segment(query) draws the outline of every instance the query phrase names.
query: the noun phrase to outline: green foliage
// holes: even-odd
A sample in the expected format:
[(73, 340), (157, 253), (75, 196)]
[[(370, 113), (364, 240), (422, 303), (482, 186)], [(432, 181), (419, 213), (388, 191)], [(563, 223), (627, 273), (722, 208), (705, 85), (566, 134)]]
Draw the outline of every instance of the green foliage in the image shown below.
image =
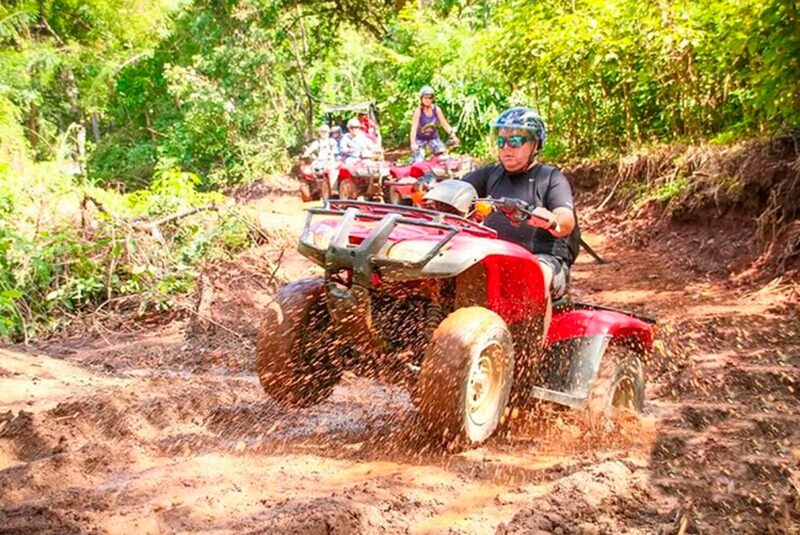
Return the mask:
[(438, 101), (463, 133), (464, 148), (475, 155), (491, 154), (483, 139), (487, 122), (500, 108), (524, 103), (538, 109), (548, 121), (551, 144), (545, 155), (554, 158), (588, 155), (610, 149), (620, 151), (645, 142), (682, 139), (703, 140), (726, 131), (743, 137), (755, 131), (771, 131), (800, 126), (800, 29), (796, 4), (785, 0), (716, 0), (645, 3), (628, 0), (586, 0), (565, 4), (537, 3), (509, 0), (477, 6), (464, 2), (437, 2), (432, 10), (408, 5), (384, 41), (359, 69), (365, 74), (359, 92), (379, 96), (385, 104), (384, 128), (390, 141), (404, 144), (417, 89), (425, 83), (435, 86)]
[(165, 16), (176, 0), (60, 0), (49, 2), (18, 0), (13, 2), (0, 4), (0, 69), (2, 84), (0, 90), (21, 112), (21, 122), (27, 126), (27, 135), (35, 157), (39, 159), (59, 158), (58, 139), (74, 124), (80, 124), (92, 112), (101, 112), (111, 95), (110, 89), (120, 68), (137, 59), (159, 36), (165, 28)]
[[(16, 340), (60, 327), (74, 314), (91, 310), (106, 302), (124, 297), (139, 305), (140, 312), (150, 308), (165, 309), (176, 306), (176, 296), (192, 290), (201, 264), (210, 259), (229, 256), (251, 245), (249, 227), (235, 209), (226, 207), (224, 197), (218, 193), (204, 193), (197, 190), (201, 178), (190, 173), (173, 170), (160, 172), (149, 188), (125, 195), (96, 188), (76, 189), (68, 177), (50, 172), (47, 184), (36, 183), (36, 169), (27, 169), (25, 177), (15, 176), (0, 180), (0, 337)], [(150, 221), (212, 204), (218, 207), (218, 211), (205, 211), (159, 225), (157, 235), (133, 221)], [(85, 194), (97, 200), (105, 211), (88, 211), (91, 226), (80, 228), (74, 222), (78, 217), (79, 201)], [(52, 218), (40, 219), (43, 212), (56, 213)]]
[[(224, 199), (213, 191), (287, 170), (291, 153), (321, 120), (322, 103), (346, 103), (374, 99), (379, 103), (386, 146), (406, 146), (420, 86), (433, 85), (438, 103), (463, 140), (460, 150), (485, 159), (495, 156), (487, 125), (505, 107), (521, 104), (536, 107), (546, 119), (550, 137), (543, 156), (551, 160), (599, 154), (610, 155), (655, 142), (711, 140), (719, 144), (800, 127), (800, 13), (792, 0), (723, 0), (640, 2), (633, 0), (576, 0), (572, 2), (531, 3), (520, 0), (411, 2), (336, 0), (227, 0), (219, 3), (184, 0), (16, 0), (0, 4), (0, 315), (0, 335), (17, 337), (35, 331), (56, 317), (89, 307), (110, 296), (140, 295), (143, 303), (169, 307), (170, 296), (187, 290), (202, 258), (237, 250), (249, 242), (246, 225), (233, 214), (193, 216), (189, 224), (166, 224), (163, 244), (121, 222), (134, 218), (153, 219)], [(118, 218), (100, 215), (95, 228), (76, 230), (76, 191), (89, 192)], [(653, 187), (622, 184), (640, 202), (653, 198), (665, 203), (684, 194), (688, 185), (681, 178)], [(72, 219), (56, 216), (68, 205), (71, 198)]]
[(304, 140), (320, 117), (320, 101), (342, 103), (375, 98), (380, 103), (385, 144), (405, 146), (419, 86), (432, 84), (445, 114), (459, 129), (463, 151), (485, 157), (493, 154), (486, 137), (487, 122), (508, 105), (527, 104), (538, 108), (550, 126), (549, 158), (580, 156), (658, 140), (730, 138), (800, 126), (800, 20), (796, 3), (788, 0), (715, 0), (644, 3), (631, 0), (582, 0), (570, 3), (480, 2), (445, 0), (429, 3), (379, 1), (369, 2), (242, 0), (209, 4), (184, 0), (62, 0), (51, 2), (20, 0), (0, 6), (0, 96), (16, 109), (15, 124), (26, 125), (26, 142), (37, 160), (70, 157), (70, 124), (82, 123), (91, 132), (90, 115), (100, 121), (99, 141), (89, 160), (88, 175), (93, 183), (125, 183), (129, 189), (145, 186), (154, 171), (181, 167), (200, 176), (202, 189), (217, 189), (287, 169), (287, 151)]

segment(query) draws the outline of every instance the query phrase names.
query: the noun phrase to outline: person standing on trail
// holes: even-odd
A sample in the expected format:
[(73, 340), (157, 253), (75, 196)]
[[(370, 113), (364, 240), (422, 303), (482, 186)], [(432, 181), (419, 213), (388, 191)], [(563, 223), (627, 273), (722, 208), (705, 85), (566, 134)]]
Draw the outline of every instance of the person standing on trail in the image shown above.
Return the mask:
[(422, 87), (419, 94), (420, 106), (416, 108), (411, 121), (410, 144), (414, 161), (420, 161), (424, 159), (426, 146), (434, 154), (442, 154), (445, 150), (445, 146), (439, 136), (437, 126), (441, 125), (450, 138), (457, 143), (458, 139), (453, 128), (448, 122), (441, 109), (434, 103), (435, 97), (434, 90), (428, 85)]
[(461, 179), (474, 187), (479, 197), (506, 198), (520, 199), (530, 206), (534, 216), (518, 224), (499, 211), (487, 216), (485, 224), (498, 232), (499, 237), (519, 244), (537, 256), (543, 272), (548, 303), (546, 325), (549, 321), (551, 301), (562, 297), (568, 288), (570, 267), (577, 256), (580, 237), (575, 214), (572, 190), (568, 180), (558, 168), (540, 163), (536, 158), (546, 142), (546, 127), (540, 116), (529, 107), (513, 107), (502, 112), (492, 124), (499, 152), (499, 163), (481, 168), (466, 175)]
[(358, 119), (361, 125), (362, 129), (366, 134), (369, 139), (379, 146), (382, 144), (382, 140), (376, 124), (368, 114), (364, 112), (358, 112)]

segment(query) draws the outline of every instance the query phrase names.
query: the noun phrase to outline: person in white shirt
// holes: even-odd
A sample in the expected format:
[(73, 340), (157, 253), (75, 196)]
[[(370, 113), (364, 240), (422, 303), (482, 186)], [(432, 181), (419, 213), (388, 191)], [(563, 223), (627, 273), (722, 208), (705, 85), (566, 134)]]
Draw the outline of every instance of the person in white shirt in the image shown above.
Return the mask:
[(356, 118), (352, 118), (347, 122), (348, 133), (343, 136), (340, 145), (340, 150), (342, 155), (345, 159), (345, 164), (349, 164), (358, 159), (372, 159), (379, 158), (381, 151), (380, 147), (376, 143), (370, 139), (364, 131), (361, 122)]
[(323, 124), (318, 128), (319, 138), (310, 143), (305, 150), (302, 156), (304, 158), (313, 158), (312, 167), (317, 171), (329, 167), (335, 160), (339, 151), (337, 141), (330, 137), (330, 129), (327, 124)]

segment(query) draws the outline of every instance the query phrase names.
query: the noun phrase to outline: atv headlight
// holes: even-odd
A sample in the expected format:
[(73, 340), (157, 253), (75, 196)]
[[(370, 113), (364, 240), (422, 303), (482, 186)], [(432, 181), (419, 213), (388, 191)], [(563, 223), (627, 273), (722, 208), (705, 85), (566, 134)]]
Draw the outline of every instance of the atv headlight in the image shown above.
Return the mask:
[(429, 240), (405, 240), (395, 244), (389, 249), (387, 255), (389, 259), (400, 260), (411, 262), (417, 262), (421, 260), (435, 247), (437, 243)]
[(321, 249), (327, 249), (336, 230), (336, 227), (323, 223), (319, 223), (312, 229), (311, 234), (312, 242), (315, 247)]

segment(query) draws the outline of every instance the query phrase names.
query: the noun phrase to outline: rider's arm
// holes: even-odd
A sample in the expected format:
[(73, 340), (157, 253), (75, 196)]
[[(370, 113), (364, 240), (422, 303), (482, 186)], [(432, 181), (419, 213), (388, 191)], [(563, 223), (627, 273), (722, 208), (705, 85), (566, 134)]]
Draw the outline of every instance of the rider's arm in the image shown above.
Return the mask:
[(529, 225), (547, 230), (555, 237), (564, 237), (571, 234), (575, 226), (575, 219), (574, 212), (571, 208), (563, 207), (554, 208), (552, 211), (542, 207), (533, 209), (532, 214), (539, 217), (531, 217), (528, 221)]
[(475, 188), (479, 198), (491, 196), (486, 190), (486, 186), (488, 178), (496, 166), (490, 165), (482, 167), (464, 175), (461, 180), (470, 184)]
[(315, 140), (307, 146), (302, 156), (304, 158), (308, 158), (312, 156), (318, 149), (319, 143), (317, 140)]
[(439, 120), (448, 136), (453, 136), (453, 129), (446, 119), (440, 107), (436, 106), (435, 110)]
[(565, 176), (559, 171), (555, 171), (550, 180), (550, 185), (544, 200), (545, 207), (536, 208), (533, 213), (545, 219), (545, 222), (538, 218), (530, 218), (528, 221), (530, 225), (547, 229), (554, 237), (564, 237), (571, 234), (576, 224), (572, 191), (569, 183)]
[(413, 114), (410, 133), (410, 146), (412, 150), (416, 148), (416, 138), (419, 120), (420, 118), (420, 109), (418, 106)]

